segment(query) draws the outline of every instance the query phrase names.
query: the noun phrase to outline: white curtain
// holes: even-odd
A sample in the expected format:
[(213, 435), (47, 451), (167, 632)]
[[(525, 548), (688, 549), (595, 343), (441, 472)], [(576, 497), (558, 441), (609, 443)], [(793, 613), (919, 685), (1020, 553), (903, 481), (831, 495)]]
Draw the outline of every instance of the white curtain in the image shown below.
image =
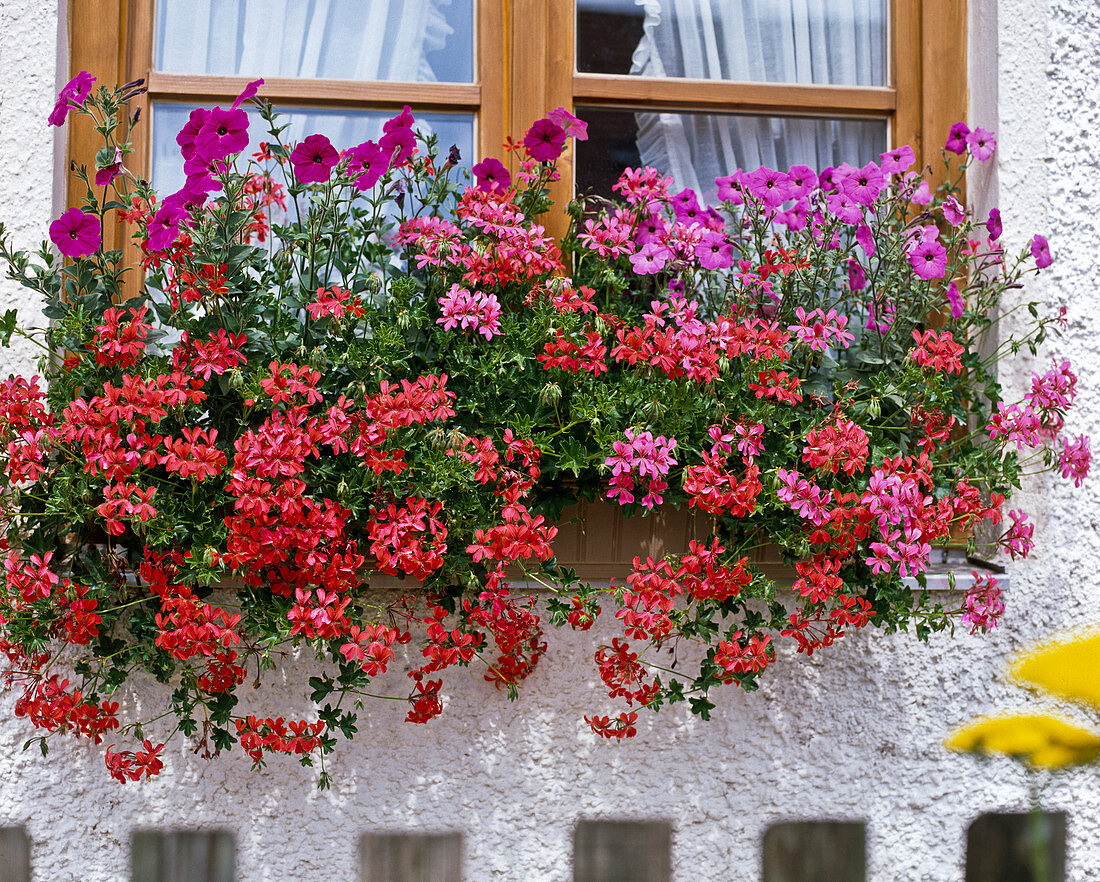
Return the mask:
[[(472, 0), (157, 0), (155, 20), (155, 67), (159, 71), (213, 75), (315, 78), (409, 82), (472, 79)], [(393, 112), (313, 110), (279, 107), (289, 128), (281, 137), (290, 144), (311, 133), (322, 132), (339, 150), (380, 136), (382, 124)], [(154, 110), (153, 183), (161, 193), (171, 192), (183, 184), (183, 174), (174, 138), (186, 120), (190, 105), (158, 103)], [(473, 144), (473, 116), (468, 113), (416, 114), (418, 130), (438, 133), (444, 155), (452, 142), (460, 146), (465, 164), (469, 165)], [(262, 121), (250, 111), (251, 144), (267, 139)]]
[[(885, 0), (633, 0), (644, 12), (643, 35), (634, 53), (631, 74), (652, 77), (680, 77), (750, 82), (876, 86), (886, 82)], [(642, 162), (672, 174), (680, 187), (691, 187), (711, 201), (715, 195), (714, 176), (764, 165), (781, 169), (800, 162), (819, 169), (843, 161), (865, 161), (885, 149), (885, 120), (823, 119), (657, 113), (638, 113), (638, 145)]]
[[(451, 0), (158, 0), (156, 11), (156, 68), (161, 71), (224, 75), (428, 82), (440, 80), (426, 54), (444, 48), (455, 29), (447, 19)], [(449, 53), (465, 53), (461, 61), (468, 61), (473, 46), (448, 46)], [(457, 15), (468, 15), (468, 3), (458, 2)]]

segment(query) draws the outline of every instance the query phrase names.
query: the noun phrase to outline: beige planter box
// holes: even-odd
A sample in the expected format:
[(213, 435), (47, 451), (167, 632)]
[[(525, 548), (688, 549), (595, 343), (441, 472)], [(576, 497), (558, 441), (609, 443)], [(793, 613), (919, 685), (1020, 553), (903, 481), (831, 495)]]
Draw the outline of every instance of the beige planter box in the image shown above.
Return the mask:
[[(590, 580), (625, 579), (634, 557), (661, 559), (665, 554), (687, 552), (690, 539), (703, 540), (714, 529), (710, 515), (690, 509), (673, 510), (666, 506), (645, 517), (624, 518), (618, 505), (605, 501), (583, 502), (565, 509), (559, 522), (554, 547), (557, 559), (562, 566), (575, 569), (581, 578)], [(772, 579), (793, 578), (793, 569), (783, 563), (773, 545), (756, 550), (749, 558), (753, 566)]]

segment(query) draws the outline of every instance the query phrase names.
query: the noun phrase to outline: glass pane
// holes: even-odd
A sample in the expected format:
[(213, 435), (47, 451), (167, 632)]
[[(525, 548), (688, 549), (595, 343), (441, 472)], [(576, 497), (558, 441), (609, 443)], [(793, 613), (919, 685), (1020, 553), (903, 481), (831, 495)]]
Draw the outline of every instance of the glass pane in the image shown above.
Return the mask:
[(818, 170), (844, 162), (863, 165), (887, 149), (887, 123), (885, 119), (824, 118), (643, 112), (588, 107), (578, 107), (575, 113), (588, 123), (589, 140), (576, 143), (576, 192), (611, 197), (611, 188), (624, 168), (648, 165), (674, 177), (678, 188), (690, 187), (711, 203), (716, 194), (715, 178), (740, 168), (748, 170), (764, 165), (782, 170), (801, 163)]
[(803, 0), (793, 3), (774, 0), (577, 0), (577, 69), (582, 72), (754, 82), (880, 86), (887, 83), (887, 0)]
[(473, 0), (236, 0), (156, 0), (154, 69), (175, 73), (418, 82), (473, 82)]
[[(295, 144), (311, 133), (326, 134), (338, 151), (349, 148), (369, 139), (376, 140), (382, 135), (382, 124), (394, 115), (394, 111), (346, 111), (294, 108), (282, 108), (282, 123), (289, 123), (289, 127), (281, 136), (285, 144)], [(156, 103), (153, 110), (153, 138), (152, 183), (161, 195), (174, 192), (184, 185), (183, 163), (175, 138), (187, 121), (192, 105)], [(414, 111), (416, 131), (438, 135), (441, 154), (445, 157), (450, 144), (458, 145), (462, 158), (460, 165), (469, 169), (473, 162), (473, 139), (474, 117), (468, 113), (418, 113)], [(249, 111), (250, 153), (256, 150), (259, 142), (268, 140), (264, 121), (253, 111)]]

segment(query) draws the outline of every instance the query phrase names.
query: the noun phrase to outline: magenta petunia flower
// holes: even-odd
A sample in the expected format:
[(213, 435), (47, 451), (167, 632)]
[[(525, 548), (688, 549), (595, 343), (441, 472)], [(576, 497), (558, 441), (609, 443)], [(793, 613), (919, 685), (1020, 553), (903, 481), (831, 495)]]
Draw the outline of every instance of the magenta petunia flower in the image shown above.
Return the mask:
[(195, 154), (208, 162), (225, 158), (241, 151), (249, 144), (247, 115), (243, 110), (237, 109), (224, 110), (220, 107), (214, 107), (209, 113), (194, 139)]
[(973, 156), (978, 160), (983, 162), (991, 158), (996, 148), (996, 142), (992, 133), (980, 128), (976, 128), (966, 136), (966, 142)]
[(383, 132), (388, 134), (403, 129), (411, 131), (415, 121), (409, 105), (404, 105), (401, 112), (383, 124)]
[(857, 169), (845, 176), (841, 184), (844, 193), (855, 203), (862, 206), (870, 206), (875, 200), (885, 184), (885, 177), (877, 164), (870, 162), (864, 167)]
[(566, 134), (563, 129), (549, 118), (544, 118), (535, 122), (524, 136), (524, 144), (529, 155), (537, 161), (542, 162), (552, 161), (560, 156), (563, 151), (566, 138)]
[(907, 144), (893, 150), (881, 154), (881, 171), (885, 174), (904, 174), (915, 161), (915, 154), (913, 148)]
[(866, 285), (866, 276), (863, 268), (859, 261), (854, 258), (849, 258), (847, 265), (848, 275), (848, 282), (850, 290), (855, 291), (863, 290)]
[(923, 238), (915, 243), (908, 251), (908, 259), (916, 275), (921, 278), (927, 280), (941, 278), (945, 275), (947, 259), (946, 251), (942, 244), (935, 238)]
[(861, 223), (857, 228), (855, 236), (856, 243), (861, 246), (867, 257), (873, 256), (876, 252), (876, 243), (871, 228), (865, 223)]
[(818, 185), (818, 177), (815, 171), (806, 165), (793, 165), (787, 173), (790, 197), (796, 199), (809, 195)]
[(260, 78), (247, 84), (245, 88), (232, 103), (231, 109), (237, 109), (246, 101), (256, 96), (258, 91), (258, 87), (264, 84), (264, 79)]
[(61, 89), (53, 109), (48, 119), (49, 126), (59, 126), (63, 124), (70, 110), (75, 106), (82, 106), (87, 98), (96, 79), (85, 71), (81, 71)]
[(395, 126), (390, 130), (385, 132), (378, 143), (385, 156), (389, 158), (389, 168), (397, 168), (404, 164), (414, 153), (416, 145), (416, 138), (411, 128)]
[(667, 262), (670, 253), (668, 248), (651, 241), (647, 243), (635, 254), (630, 256), (630, 260), (636, 274), (654, 274), (663, 269)]
[(176, 140), (181, 150), (181, 154), (185, 160), (191, 159), (195, 153), (195, 140), (198, 134), (202, 130), (210, 111), (203, 108), (196, 108), (190, 112), (188, 121), (177, 135)]
[(955, 123), (950, 127), (944, 150), (960, 155), (966, 152), (967, 146), (967, 137), (970, 133), (970, 129), (963, 120)]
[(985, 224), (990, 240), (995, 241), (1002, 235), (1002, 227), (1001, 214), (998, 208), (994, 208), (990, 210), (989, 216)]
[(113, 163), (97, 169), (95, 177), (95, 182), (96, 186), (107, 186), (122, 172), (122, 151), (116, 148)]
[(715, 183), (717, 187), (717, 199), (721, 202), (728, 202), (734, 205), (743, 204), (742, 180), (743, 176), (742, 170), (738, 169), (732, 174), (715, 178)]
[(564, 130), (567, 137), (572, 137), (578, 140), (588, 140), (587, 132), (588, 124), (573, 115), (563, 107), (559, 107), (547, 113), (548, 118)]
[(1030, 250), (1038, 269), (1043, 269), (1049, 267), (1052, 263), (1052, 258), (1049, 247), (1048, 241), (1042, 235), (1036, 234), (1030, 244)]
[(472, 171), (476, 179), (478, 189), (487, 192), (506, 192), (511, 185), (511, 175), (501, 161), (492, 157), (484, 158), (480, 163), (473, 166)]
[(339, 155), (326, 136), (319, 134), (314, 134), (307, 137), (294, 148), (289, 157), (296, 178), (301, 182), (323, 182), (329, 180), (332, 170), (339, 161)]
[(948, 287), (946, 295), (949, 304), (952, 317), (957, 319), (962, 316), (964, 309), (964, 303), (956, 282), (952, 281)]
[(827, 210), (843, 222), (847, 224), (857, 224), (863, 222), (863, 212), (859, 205), (844, 193), (831, 193), (826, 200)]
[(97, 251), (101, 244), (100, 222), (95, 215), (87, 214), (76, 208), (71, 208), (50, 225), (49, 234), (52, 241), (63, 255), (74, 258), (84, 257)]
[(786, 201), (791, 198), (790, 180), (788, 174), (763, 166), (743, 176), (742, 182), (747, 192), (768, 207), (776, 208)]
[(952, 196), (948, 196), (941, 207), (945, 218), (952, 226), (957, 226), (965, 220), (965, 211), (958, 201)]
[(731, 267), (734, 263), (733, 247), (720, 232), (708, 231), (695, 246), (695, 253), (700, 263), (704, 268), (717, 270)]
[(389, 159), (384, 150), (375, 142), (369, 140), (347, 151), (348, 160), (347, 173), (359, 191), (370, 190), (388, 169)]

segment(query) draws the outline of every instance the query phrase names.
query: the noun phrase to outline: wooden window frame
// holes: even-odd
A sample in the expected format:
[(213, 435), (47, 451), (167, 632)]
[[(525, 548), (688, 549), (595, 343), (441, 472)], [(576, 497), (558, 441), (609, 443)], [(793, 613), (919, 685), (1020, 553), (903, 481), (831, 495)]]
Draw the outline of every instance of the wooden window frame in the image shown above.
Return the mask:
[[(641, 110), (658, 108), (695, 111), (887, 118), (890, 145), (912, 144), (920, 163), (934, 162), (950, 123), (966, 117), (967, 0), (889, 0), (889, 87), (851, 87), (647, 78), (575, 72), (575, 4), (554, 0), (476, 0), (475, 47), (477, 74), (474, 84), (365, 82), (323, 79), (269, 78), (261, 93), (277, 104), (397, 110), (406, 102), (421, 111), (444, 110), (474, 112), (477, 156), (499, 155), (505, 138), (520, 139), (532, 121), (553, 107), (581, 104)], [(147, 115), (149, 100), (224, 101), (238, 94), (248, 78), (172, 74), (152, 71), (153, 0), (69, 0), (68, 21), (71, 75), (86, 69), (106, 83), (146, 78), (149, 89), (142, 112)], [(79, 125), (69, 128), (68, 158), (87, 164), (97, 148), (94, 131)], [(135, 128), (134, 172), (148, 175), (150, 159), (149, 124)], [(556, 206), (565, 206), (572, 194), (572, 151), (564, 155), (560, 179), (550, 190)], [(549, 231), (560, 236), (567, 226), (564, 210), (549, 218)]]

